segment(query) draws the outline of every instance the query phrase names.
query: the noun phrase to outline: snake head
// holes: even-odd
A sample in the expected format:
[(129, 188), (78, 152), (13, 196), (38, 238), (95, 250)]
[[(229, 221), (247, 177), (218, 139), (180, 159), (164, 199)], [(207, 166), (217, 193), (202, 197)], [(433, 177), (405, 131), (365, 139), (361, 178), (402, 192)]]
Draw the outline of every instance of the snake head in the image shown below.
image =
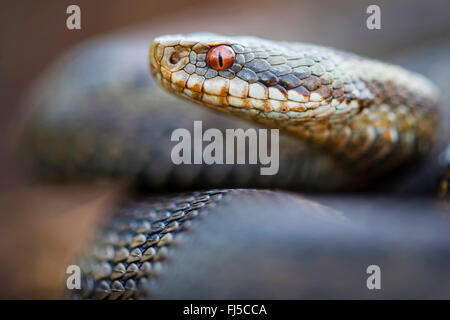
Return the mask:
[(150, 67), (153, 75), (164, 88), (176, 94), (201, 104), (223, 111), (245, 115), (260, 122), (270, 120), (286, 123), (286, 120), (299, 121), (325, 119), (333, 116), (344, 117), (358, 112), (365, 101), (373, 98), (365, 83), (349, 74), (340, 66), (345, 59), (334, 50), (316, 46), (272, 41), (254, 37), (229, 37), (213, 34), (196, 33), (187, 35), (169, 35), (156, 38), (151, 45), (150, 54)]

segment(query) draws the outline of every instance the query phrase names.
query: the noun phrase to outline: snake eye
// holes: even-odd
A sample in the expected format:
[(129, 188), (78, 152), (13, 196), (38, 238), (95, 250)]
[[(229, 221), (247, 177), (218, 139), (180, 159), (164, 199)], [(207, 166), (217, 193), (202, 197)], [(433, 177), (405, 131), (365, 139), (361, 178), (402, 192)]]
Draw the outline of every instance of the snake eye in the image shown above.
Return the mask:
[(206, 60), (209, 67), (215, 70), (224, 70), (232, 66), (235, 60), (235, 53), (230, 47), (225, 45), (214, 47), (210, 49), (207, 55)]

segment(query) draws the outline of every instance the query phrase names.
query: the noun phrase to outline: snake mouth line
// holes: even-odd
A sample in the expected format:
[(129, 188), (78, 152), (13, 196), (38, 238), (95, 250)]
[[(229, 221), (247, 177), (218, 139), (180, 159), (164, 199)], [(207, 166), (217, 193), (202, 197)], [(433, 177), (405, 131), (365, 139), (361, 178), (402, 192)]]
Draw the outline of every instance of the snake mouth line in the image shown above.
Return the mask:
[(155, 71), (154, 75), (162, 87), (181, 96), (196, 103), (200, 103), (206, 106), (221, 110), (240, 110), (243, 112), (252, 113), (267, 119), (285, 121), (290, 120), (317, 120), (326, 119), (332, 115), (334, 119), (350, 116), (356, 114), (360, 109), (360, 104), (356, 100), (340, 102), (336, 100), (326, 101), (318, 101), (298, 102), (285, 100), (265, 99), (260, 99), (249, 97), (239, 97), (229, 94), (229, 89), (226, 85), (222, 86), (217, 90), (221, 95), (212, 94), (200, 83), (196, 83), (187, 88), (186, 84), (188, 81), (183, 81), (184, 85), (171, 81), (173, 74), (168, 74), (163, 72)]

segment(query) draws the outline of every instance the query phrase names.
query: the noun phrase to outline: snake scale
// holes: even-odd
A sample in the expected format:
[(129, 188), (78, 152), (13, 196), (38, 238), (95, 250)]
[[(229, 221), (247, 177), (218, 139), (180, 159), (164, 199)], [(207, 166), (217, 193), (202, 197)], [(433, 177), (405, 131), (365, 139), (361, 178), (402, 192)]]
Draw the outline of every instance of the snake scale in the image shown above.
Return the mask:
[[(382, 264), (389, 286), (379, 297), (450, 297), (450, 285), (447, 272), (450, 265), (448, 223), (438, 215), (422, 213), (438, 206), (433, 200), (408, 199), (400, 202), (387, 195), (367, 199), (345, 195), (322, 197), (317, 193), (305, 197), (291, 192), (244, 188), (278, 188), (307, 191), (322, 191), (383, 189), (387, 182), (383, 180), (415, 165), (432, 153), (440, 138), (438, 90), (425, 77), (395, 66), (334, 49), (309, 44), (278, 42), (251, 37), (228, 37), (212, 34), (158, 36), (151, 44), (149, 58), (151, 72), (166, 92), (153, 84), (142, 52), (148, 51), (148, 39), (129, 37), (118, 40), (107, 39), (72, 51), (53, 66), (38, 84), (31, 99), (34, 109), (25, 137), (30, 156), (42, 177), (67, 181), (102, 176), (132, 178), (141, 189), (123, 202), (99, 230), (79, 261), (83, 272), (82, 289), (71, 293), (72, 297), (104, 299), (153, 298), (293, 298), (316, 297), (371, 297), (365, 286), (365, 268), (372, 263)], [(204, 128), (276, 128), (281, 129), (279, 173), (273, 176), (261, 176), (256, 165), (174, 165), (170, 158), (170, 135), (177, 127), (192, 130), (193, 120), (202, 120)], [(441, 198), (448, 197), (448, 172), (440, 187)], [(172, 192), (162, 195), (147, 195), (152, 190)], [(209, 108), (195, 108), (191, 101)], [(405, 281), (409, 283), (409, 292), (403, 290)]]

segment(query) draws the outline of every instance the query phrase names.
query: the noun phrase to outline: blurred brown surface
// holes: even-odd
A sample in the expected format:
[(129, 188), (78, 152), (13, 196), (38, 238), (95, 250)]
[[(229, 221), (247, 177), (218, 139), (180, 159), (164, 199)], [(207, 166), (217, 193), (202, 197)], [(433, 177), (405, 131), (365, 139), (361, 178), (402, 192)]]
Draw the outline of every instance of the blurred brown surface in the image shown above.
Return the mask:
[(97, 185), (59, 186), (30, 186), (17, 191), (3, 208), (0, 218), (1, 227), (0, 238), (0, 249), (2, 261), (0, 268), (0, 274), (2, 278), (2, 288), (0, 292), (0, 298), (18, 298), (22, 299), (37, 298), (60, 298), (66, 277), (65, 268), (70, 265), (75, 254), (90, 236), (100, 218), (107, 213), (108, 209), (117, 197), (121, 189), (119, 185), (105, 183)]
[[(375, 57), (382, 57), (398, 50), (405, 50), (450, 34), (448, 15), (449, 2), (444, 0), (428, 1), (377, 1), (382, 9), (382, 30), (370, 31), (365, 27), (366, 9), (372, 1), (345, 0), (341, 1), (296, 1), (292, 0), (274, 1), (221, 1), (175, 0), (170, 1), (128, 0), (109, 1), (105, 0), (51, 1), (17, 0), (0, 2), (0, 85), (1, 89), (0, 130), (0, 279), (2, 283), (0, 298), (58, 298), (67, 262), (107, 207), (113, 204), (120, 189), (117, 185), (73, 186), (50, 186), (30, 185), (17, 152), (16, 135), (20, 127), (24, 96), (32, 83), (45, 68), (66, 49), (94, 36), (136, 25), (147, 28), (157, 33), (208, 31), (236, 34), (248, 34), (277, 39), (308, 41), (340, 48)], [(70, 31), (66, 28), (66, 7), (71, 4), (80, 5), (82, 13), (82, 30)]]

